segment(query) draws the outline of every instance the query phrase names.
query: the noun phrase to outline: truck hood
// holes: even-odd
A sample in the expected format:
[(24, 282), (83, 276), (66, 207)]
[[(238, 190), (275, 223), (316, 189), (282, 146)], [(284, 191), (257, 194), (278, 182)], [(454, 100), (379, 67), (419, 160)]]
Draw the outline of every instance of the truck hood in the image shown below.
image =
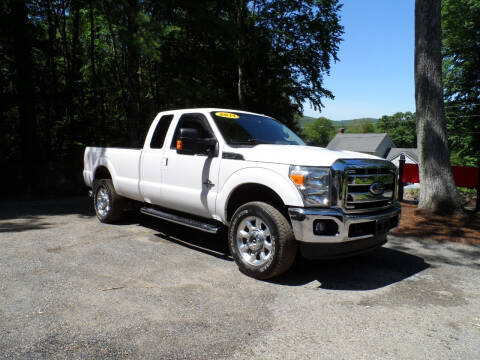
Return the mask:
[(334, 151), (319, 147), (309, 146), (285, 145), (257, 145), (252, 147), (232, 148), (226, 151), (243, 155), (244, 159), (248, 161), (263, 162), (294, 165), (313, 166), (321, 166), (330, 167), (337, 159), (375, 159), (386, 160), (375, 156), (357, 152), (345, 151)]

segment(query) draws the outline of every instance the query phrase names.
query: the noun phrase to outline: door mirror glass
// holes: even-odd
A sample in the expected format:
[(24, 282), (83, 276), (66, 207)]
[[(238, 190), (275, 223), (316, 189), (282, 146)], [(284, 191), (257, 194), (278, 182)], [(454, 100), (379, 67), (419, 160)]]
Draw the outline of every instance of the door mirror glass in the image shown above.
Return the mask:
[(177, 153), (182, 154), (187, 154), (191, 155), (198, 154), (204, 155), (213, 156), (216, 150), (217, 141), (212, 138), (202, 138), (199, 130), (194, 128), (180, 128), (179, 135), (176, 145)]

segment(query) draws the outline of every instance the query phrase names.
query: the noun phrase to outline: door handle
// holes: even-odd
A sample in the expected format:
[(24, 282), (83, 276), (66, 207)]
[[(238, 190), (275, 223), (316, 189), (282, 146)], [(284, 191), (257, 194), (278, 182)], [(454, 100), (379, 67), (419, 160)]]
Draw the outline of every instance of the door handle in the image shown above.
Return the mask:
[(161, 160), (161, 166), (162, 166), (166, 167), (168, 164), (168, 159), (167, 157), (163, 157)]

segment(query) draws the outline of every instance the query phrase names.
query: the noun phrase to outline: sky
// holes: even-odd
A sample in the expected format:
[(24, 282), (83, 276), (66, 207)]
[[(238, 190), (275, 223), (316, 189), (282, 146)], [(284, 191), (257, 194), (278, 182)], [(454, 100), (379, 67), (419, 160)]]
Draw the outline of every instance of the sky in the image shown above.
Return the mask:
[(345, 120), (364, 117), (372, 117), (377, 118), (397, 112), (415, 111), (414, 90), (414, 0), (345, 0), (340, 15), (344, 31), (343, 40), (340, 44), (338, 53), (339, 61), (333, 64), (329, 76), (324, 77), (324, 87), (333, 92), (334, 100), (324, 99), (321, 113), (312, 109), (309, 104), (304, 104), (304, 115), (315, 117), (323, 116), (333, 120)]

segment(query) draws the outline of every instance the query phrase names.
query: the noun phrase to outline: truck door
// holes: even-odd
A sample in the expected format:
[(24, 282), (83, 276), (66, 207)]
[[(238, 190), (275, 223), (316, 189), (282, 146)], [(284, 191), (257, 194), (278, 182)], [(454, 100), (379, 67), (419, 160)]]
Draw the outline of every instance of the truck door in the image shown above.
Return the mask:
[(201, 138), (215, 138), (214, 134), (206, 118), (203, 114), (193, 113), (182, 114), (178, 122), (169, 147), (166, 149), (164, 154), (166, 161), (162, 166), (163, 171), (162, 190), (162, 206), (176, 210), (200, 216), (210, 218), (215, 211), (215, 202), (217, 193), (219, 164), (220, 161), (218, 155), (210, 156), (203, 154), (183, 154), (177, 153), (176, 146), (180, 130), (180, 128), (192, 128), (198, 130)]
[(150, 142), (146, 142), (143, 148), (140, 169), (140, 190), (143, 197), (146, 202), (154, 204), (161, 205), (162, 201), (161, 186), (162, 180), (162, 165), (166, 162), (164, 154), (165, 148), (169, 148), (170, 144), (166, 144), (166, 136), (172, 122), (174, 116), (170, 114), (162, 116), (157, 123), (151, 138)]

